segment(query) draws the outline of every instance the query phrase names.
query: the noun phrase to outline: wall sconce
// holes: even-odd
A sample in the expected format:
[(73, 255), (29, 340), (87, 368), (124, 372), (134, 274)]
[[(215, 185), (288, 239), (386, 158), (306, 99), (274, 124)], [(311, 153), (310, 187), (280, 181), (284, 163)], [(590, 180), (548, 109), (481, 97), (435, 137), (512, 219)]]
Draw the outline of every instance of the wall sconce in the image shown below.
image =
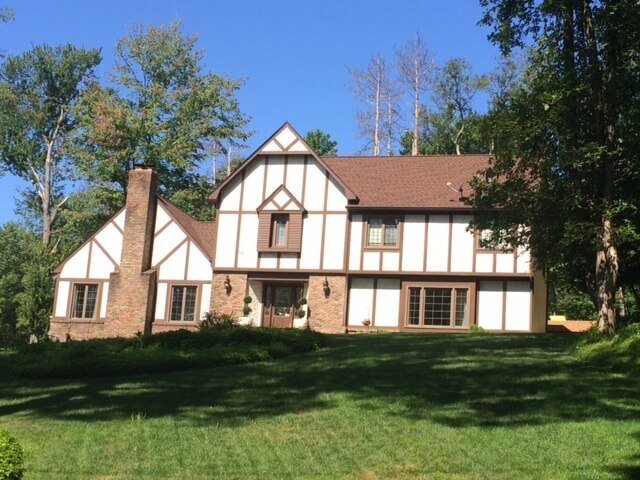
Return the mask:
[(224, 287), (227, 294), (228, 295), (230, 294), (232, 287), (231, 285), (229, 276), (227, 275), (224, 282)]
[(326, 276), (323, 282), (323, 289), (325, 296), (325, 297), (329, 297), (330, 293), (330, 288), (327, 277)]

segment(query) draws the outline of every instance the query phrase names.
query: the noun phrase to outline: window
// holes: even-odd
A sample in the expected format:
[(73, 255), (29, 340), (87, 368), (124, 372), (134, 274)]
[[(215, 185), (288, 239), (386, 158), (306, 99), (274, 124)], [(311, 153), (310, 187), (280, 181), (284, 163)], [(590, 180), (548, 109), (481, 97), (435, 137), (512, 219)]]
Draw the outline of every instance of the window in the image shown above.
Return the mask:
[(72, 318), (83, 319), (91, 319), (95, 317), (97, 300), (98, 286), (97, 284), (74, 284), (73, 293), (72, 314)]
[(271, 247), (287, 247), (287, 232), (289, 220), (289, 215), (273, 215), (272, 220), (272, 228)]
[(399, 219), (394, 217), (368, 217), (368, 230), (367, 245), (373, 247), (396, 247), (398, 243), (398, 231)]
[(172, 321), (194, 321), (195, 317), (197, 290), (197, 286), (172, 286), (171, 295), (170, 317), (168, 318)]
[(469, 293), (469, 288), (463, 287), (430, 287), (412, 286), (408, 288), (406, 325), (417, 327), (467, 327), (469, 320), (469, 307), (468, 303)]
[(512, 248), (508, 243), (504, 242), (494, 242), (491, 238), (491, 230), (486, 229), (478, 231), (477, 236), (477, 250), (498, 251), (503, 252), (511, 250)]

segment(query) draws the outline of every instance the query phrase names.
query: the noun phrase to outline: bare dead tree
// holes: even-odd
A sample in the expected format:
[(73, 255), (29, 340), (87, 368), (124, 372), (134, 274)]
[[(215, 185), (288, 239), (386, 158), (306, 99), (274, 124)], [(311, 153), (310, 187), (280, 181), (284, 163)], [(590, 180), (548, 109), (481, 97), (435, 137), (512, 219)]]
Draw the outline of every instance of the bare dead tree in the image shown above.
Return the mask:
[(385, 155), (390, 156), (394, 155), (393, 148), (398, 133), (401, 114), (400, 116), (399, 102), (403, 95), (396, 82), (391, 76), (387, 76), (383, 82), (382, 91), (384, 106), (384, 116), (382, 126), (386, 149)]
[(385, 84), (390, 81), (390, 70), (385, 60), (377, 53), (371, 59), (368, 65), (362, 70), (348, 69), (351, 79), (351, 89), (359, 100), (366, 105), (365, 109), (357, 112), (356, 116), (361, 136), (370, 139), (366, 146), (372, 145), (373, 156), (380, 156), (383, 131), (384, 111), (384, 92)]
[(420, 122), (426, 120), (428, 113), (426, 106), (422, 101), (422, 95), (429, 90), (435, 67), (435, 62), (426, 45), (418, 33), (416, 37), (396, 52), (399, 75), (400, 80), (410, 93), (412, 101), (412, 137), (411, 154), (416, 156), (419, 152), (418, 149)]

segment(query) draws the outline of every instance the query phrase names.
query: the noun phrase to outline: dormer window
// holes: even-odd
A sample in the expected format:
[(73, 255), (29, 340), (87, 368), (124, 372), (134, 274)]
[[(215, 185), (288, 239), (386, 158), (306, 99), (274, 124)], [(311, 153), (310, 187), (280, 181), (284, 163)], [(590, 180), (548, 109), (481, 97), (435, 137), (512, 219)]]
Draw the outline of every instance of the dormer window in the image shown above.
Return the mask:
[(270, 195), (266, 199), (257, 209), (259, 219), (257, 252), (276, 252), (299, 253), (301, 248), (302, 228), (304, 209), (300, 203), (282, 184)]
[(271, 247), (287, 247), (287, 238), (289, 219), (289, 215), (277, 214), (272, 215), (272, 226)]

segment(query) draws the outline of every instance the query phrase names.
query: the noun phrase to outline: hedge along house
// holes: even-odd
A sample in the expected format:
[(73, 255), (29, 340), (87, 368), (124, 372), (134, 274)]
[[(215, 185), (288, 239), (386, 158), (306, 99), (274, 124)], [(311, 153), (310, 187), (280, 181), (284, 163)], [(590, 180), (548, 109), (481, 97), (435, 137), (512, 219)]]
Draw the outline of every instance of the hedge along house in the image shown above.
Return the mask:
[(473, 324), (494, 331), (544, 332), (546, 327), (546, 286), (542, 274), (534, 269), (527, 250), (484, 249), (477, 235), (467, 229), (474, 213), (462, 203), (457, 187), (469, 189), (468, 183), (489, 161), (488, 155), (392, 157), (318, 157), (289, 124), (284, 125), (246, 160), (210, 197), (216, 209), (216, 222), (198, 222), (156, 195), (154, 173), (147, 169), (131, 170), (126, 207), (58, 267), (56, 294), (51, 332), (56, 338), (124, 335), (175, 328), (194, 328), (206, 310), (232, 314), (255, 326), (298, 327), (308, 324), (313, 330), (339, 332), (373, 329), (419, 332), (468, 330)]

